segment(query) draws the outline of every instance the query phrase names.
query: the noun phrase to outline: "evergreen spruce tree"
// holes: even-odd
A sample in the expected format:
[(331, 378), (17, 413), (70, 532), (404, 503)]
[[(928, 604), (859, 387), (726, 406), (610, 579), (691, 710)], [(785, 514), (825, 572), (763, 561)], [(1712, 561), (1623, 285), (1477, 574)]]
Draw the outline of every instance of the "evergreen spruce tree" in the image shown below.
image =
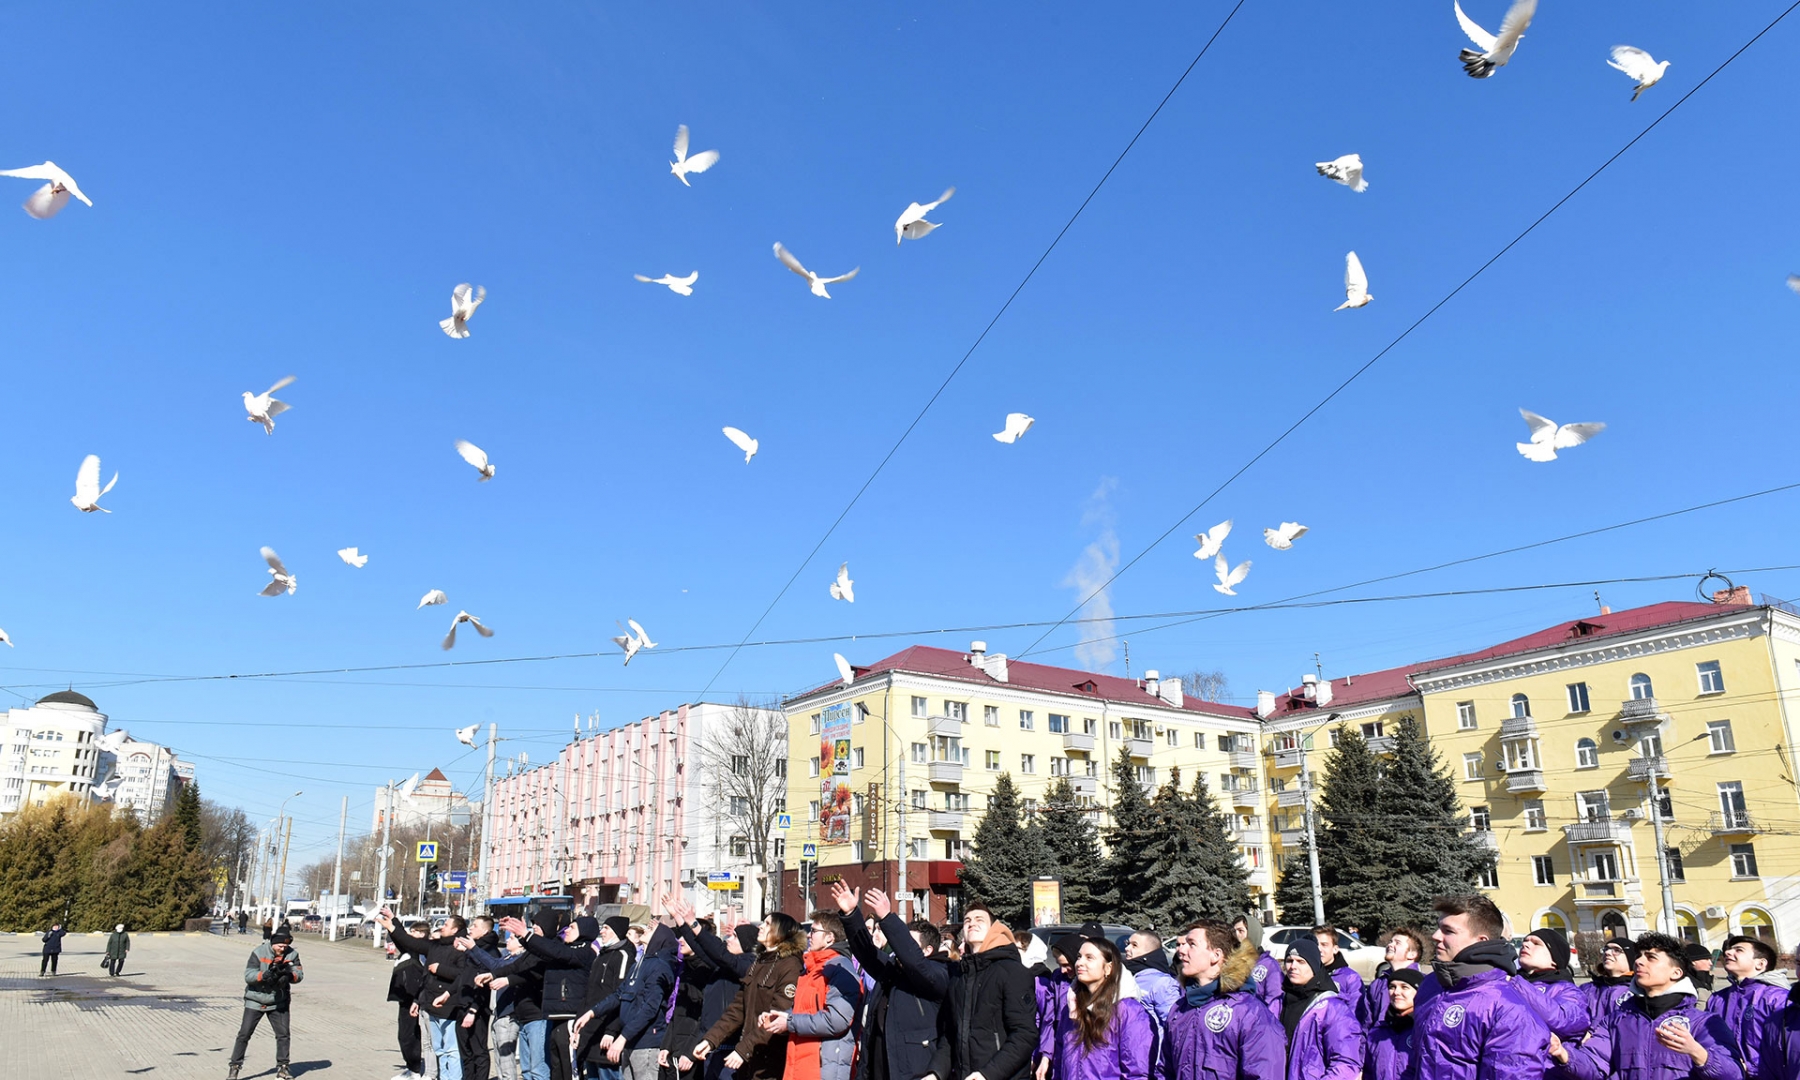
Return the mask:
[(1368, 933), (1408, 924), (1428, 926), (1433, 919), (1431, 903), (1439, 895), (1470, 892), (1481, 872), (1493, 866), (1494, 854), (1467, 832), (1468, 818), (1461, 808), (1456, 783), (1415, 718), (1407, 714), (1394, 727), (1395, 746), (1378, 794), (1376, 824), (1385, 840), (1383, 900), (1371, 926), (1362, 927)]
[(1229, 920), (1249, 909), (1248, 871), (1241, 861), (1225, 820), (1201, 775), (1197, 775), (1190, 793), (1182, 791), (1179, 769), (1172, 769), (1169, 781), (1160, 788), (1151, 804), (1155, 824), (1147, 849), (1150, 867), (1138, 891), (1137, 906), (1143, 916), (1132, 924), (1140, 928), (1152, 928), (1167, 936), (1201, 915)]
[(1070, 780), (1059, 776), (1047, 789), (1044, 803), (1038, 812), (1048, 864), (1047, 873), (1062, 878), (1062, 917), (1065, 922), (1077, 923), (1090, 919), (1099, 919), (1103, 912), (1095, 893), (1101, 890), (1100, 876), (1102, 864), (1097, 831), (1087, 808), (1082, 806)]
[(1311, 926), (1314, 922), (1314, 914), (1310, 866), (1305, 847), (1303, 843), (1299, 848), (1286, 854), (1288, 861), (1285, 869), (1279, 874), (1273, 900), (1279, 921), (1284, 925)]
[(1019, 795), (1008, 773), (1001, 774), (975, 834), (971, 855), (962, 862), (958, 875), (971, 901), (986, 902), (997, 918), (1021, 929), (1030, 926), (1031, 879), (1048, 867), (1041, 830), (1034, 824), (1029, 828), (1022, 822)]
[(1393, 828), (1379, 817), (1378, 802), (1382, 768), (1359, 732), (1346, 726), (1337, 729), (1337, 745), (1325, 756), (1325, 772), (1316, 805), (1315, 831), (1318, 837), (1323, 898), (1328, 921), (1369, 931), (1381, 925), (1391, 891), (1390, 851)]
[(1097, 895), (1106, 917), (1116, 922), (1131, 923), (1145, 915), (1137, 900), (1150, 871), (1149, 846), (1155, 835), (1154, 813), (1127, 749), (1122, 748), (1113, 765), (1113, 797), (1110, 827), (1104, 832), (1108, 851), (1104, 866), (1104, 889)]
[(204, 843), (204, 833), (202, 821), (202, 802), (197, 784), (189, 781), (181, 785), (171, 811), (190, 849), (200, 850)]

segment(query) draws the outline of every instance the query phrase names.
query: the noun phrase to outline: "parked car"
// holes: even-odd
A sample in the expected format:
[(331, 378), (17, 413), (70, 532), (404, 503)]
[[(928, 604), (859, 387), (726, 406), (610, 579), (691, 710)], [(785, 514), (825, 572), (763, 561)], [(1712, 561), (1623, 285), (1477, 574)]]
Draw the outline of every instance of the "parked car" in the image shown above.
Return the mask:
[[(1347, 963), (1366, 981), (1372, 979), (1378, 966), (1385, 961), (1385, 949), (1379, 946), (1365, 945), (1355, 935), (1343, 930), (1336, 930), (1339, 949)], [(1263, 943), (1265, 950), (1278, 961), (1285, 955), (1288, 944), (1299, 938), (1312, 935), (1312, 928), (1301, 926), (1270, 926), (1265, 928)]]
[(301, 917), (298, 926), (299, 930), (310, 932), (321, 932), (325, 922), (321, 916), (314, 914), (308, 914)]

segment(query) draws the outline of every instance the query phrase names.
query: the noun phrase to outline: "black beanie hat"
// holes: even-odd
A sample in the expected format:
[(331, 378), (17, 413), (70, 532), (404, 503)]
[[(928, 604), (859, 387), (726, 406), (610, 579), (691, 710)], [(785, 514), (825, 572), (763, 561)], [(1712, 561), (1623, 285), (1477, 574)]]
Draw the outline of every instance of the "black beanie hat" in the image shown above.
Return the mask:
[(584, 942), (590, 942), (597, 939), (600, 925), (592, 916), (578, 916), (574, 921), (579, 939)]
[(1052, 952), (1061, 956), (1064, 960), (1072, 965), (1080, 951), (1081, 946), (1086, 939), (1083, 935), (1075, 933), (1068, 933), (1057, 937), (1051, 945)]
[(1397, 968), (1390, 970), (1387, 977), (1392, 982), (1403, 982), (1415, 988), (1419, 988), (1426, 973), (1422, 970), (1417, 968)]
[(742, 923), (733, 928), (733, 932), (738, 939), (740, 947), (745, 954), (754, 954), (758, 944), (758, 925), (751, 923)]
[(625, 940), (630, 928), (630, 920), (622, 915), (616, 915), (605, 919), (603, 925), (612, 930), (616, 937), (621, 941)]
[(271, 944), (280, 943), (291, 944), (293, 940), (291, 933), (284, 927), (273, 932), (269, 940)]
[(1571, 967), (1571, 954), (1569, 944), (1564, 934), (1555, 928), (1544, 927), (1533, 930), (1526, 936), (1538, 938), (1550, 953), (1554, 961), (1554, 967), (1559, 970)]
[(1315, 976), (1327, 970), (1322, 960), (1317, 940), (1309, 934), (1299, 936), (1288, 944), (1284, 960), (1289, 955), (1296, 955), (1307, 961)]

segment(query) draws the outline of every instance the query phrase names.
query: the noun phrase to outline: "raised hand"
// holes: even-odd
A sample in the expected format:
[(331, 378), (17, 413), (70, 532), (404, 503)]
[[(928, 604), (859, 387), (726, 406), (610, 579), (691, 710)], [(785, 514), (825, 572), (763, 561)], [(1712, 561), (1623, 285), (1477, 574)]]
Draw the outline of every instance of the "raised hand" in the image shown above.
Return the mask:
[(881, 890), (873, 888), (864, 890), (863, 901), (871, 914), (878, 920), (884, 919), (893, 910), (890, 898)]
[(855, 910), (858, 902), (858, 895), (856, 891), (848, 887), (841, 878), (832, 883), (830, 893), (831, 900), (835, 903), (842, 914), (848, 914)]

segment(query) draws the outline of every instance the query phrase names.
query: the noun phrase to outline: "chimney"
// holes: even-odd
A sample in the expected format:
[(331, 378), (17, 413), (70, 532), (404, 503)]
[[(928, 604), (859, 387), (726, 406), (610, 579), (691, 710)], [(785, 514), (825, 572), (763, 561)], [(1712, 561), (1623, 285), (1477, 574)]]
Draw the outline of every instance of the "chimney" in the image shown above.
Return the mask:
[(972, 663), (976, 666), (980, 666), (980, 659), (986, 652), (987, 646), (986, 641), (976, 640), (971, 642), (970, 649)]
[(986, 642), (978, 640), (971, 642), (968, 660), (971, 665), (997, 681), (1004, 683), (1008, 681), (1007, 658), (1005, 654), (988, 655)]
[(1713, 603), (1720, 605), (1748, 605), (1752, 602), (1750, 590), (1747, 586), (1734, 586), (1728, 589), (1715, 591), (1713, 595)]
[(1147, 669), (1144, 674), (1143, 688), (1147, 694), (1154, 697), (1159, 696), (1160, 680), (1159, 671), (1155, 669)]
[(1334, 697), (1330, 680), (1323, 680), (1316, 683), (1315, 694), (1315, 703), (1321, 707), (1328, 706)]
[(1603, 616), (1609, 615), (1613, 612), (1609, 605), (1602, 604), (1600, 608), (1600, 614)]
[(1259, 689), (1257, 693), (1257, 700), (1255, 711), (1259, 719), (1267, 719), (1275, 712), (1275, 693)]
[(1317, 704), (1317, 691), (1318, 679), (1316, 675), (1308, 674), (1303, 677), (1301, 690), (1302, 696), (1308, 703)]

